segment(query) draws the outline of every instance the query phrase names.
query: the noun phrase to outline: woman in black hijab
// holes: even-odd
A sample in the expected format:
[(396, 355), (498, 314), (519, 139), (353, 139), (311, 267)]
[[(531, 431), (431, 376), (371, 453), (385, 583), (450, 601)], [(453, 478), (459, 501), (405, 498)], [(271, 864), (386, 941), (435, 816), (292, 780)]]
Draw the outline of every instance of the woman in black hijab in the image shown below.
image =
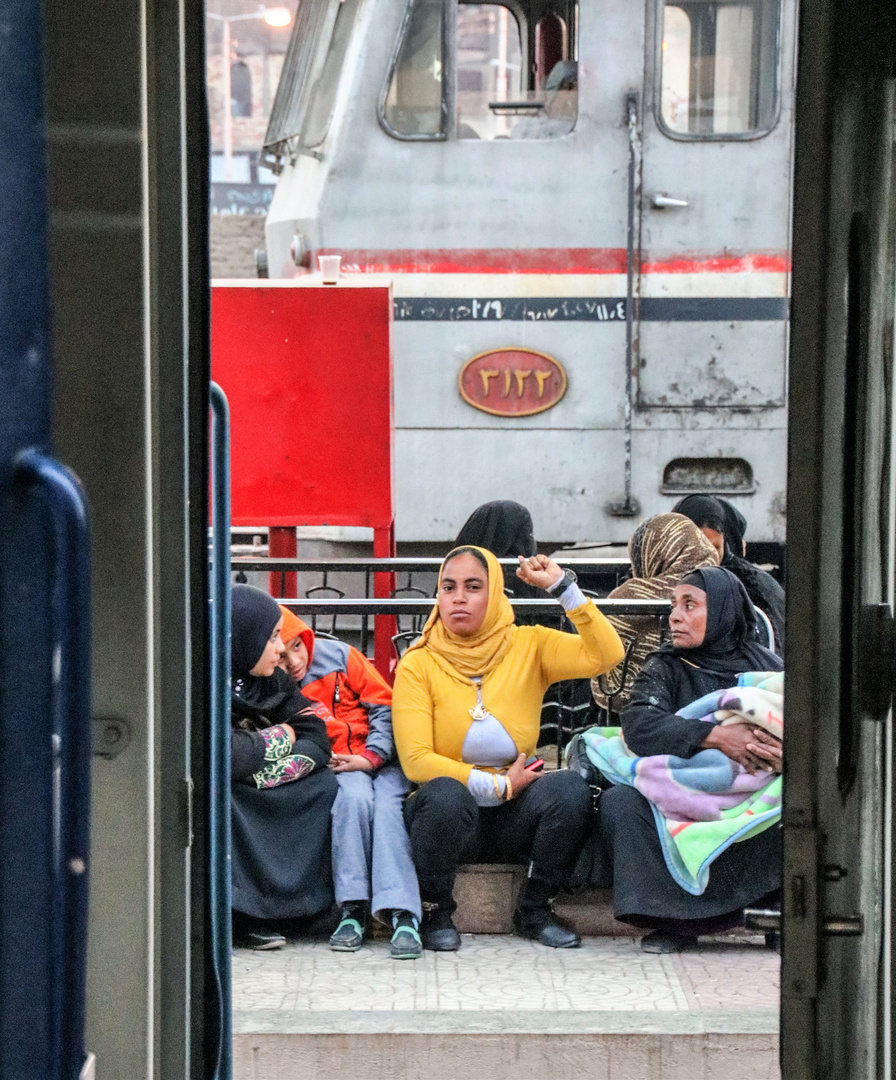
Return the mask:
[[(515, 501), (498, 500), (482, 504), (472, 513), (460, 531), (452, 547), (477, 546), (489, 550), (498, 558), (533, 557), (537, 552), (533, 521), (529, 510)], [(506, 575), (505, 590), (512, 599), (546, 599), (549, 595), (543, 590), (525, 582), (513, 575)], [(548, 615), (516, 616), (517, 625), (536, 625), (542, 622), (552, 627), (557, 625), (557, 614), (553, 611)], [(556, 708), (557, 689), (551, 687), (548, 696), (552, 708)]]
[(453, 547), (468, 546), (477, 546), (485, 548), (500, 558), (523, 556), (530, 557), (537, 553), (533, 522), (530, 512), (520, 504), (506, 499), (483, 504), (472, 513), (456, 538)]
[[(529, 510), (517, 502), (506, 500), (497, 500), (479, 506), (470, 516), (460, 531), (452, 547), (477, 546), (489, 550), (498, 558), (533, 557), (537, 552), (533, 521)], [(521, 580), (514, 575), (508, 575), (506, 579), (506, 591), (513, 599), (547, 599), (547, 592)], [(516, 619), (517, 625), (534, 625), (540, 621), (538, 616), (521, 616)], [(556, 626), (556, 616), (552, 611), (547, 624)]]
[[(624, 740), (631, 751), (639, 756), (668, 754), (687, 759), (703, 748), (715, 747), (752, 772), (759, 768), (780, 769), (780, 743), (746, 724), (720, 726), (676, 715), (676, 711), (709, 693), (731, 687), (745, 671), (782, 671), (780, 658), (755, 640), (755, 614), (741, 582), (724, 568), (707, 568), (688, 573), (676, 589), (670, 624), (672, 641), (648, 657), (633, 686), (630, 701), (620, 714)], [(731, 928), (741, 922), (743, 908), (761, 901), (780, 887), (780, 829), (776, 826), (728, 848), (713, 863), (706, 891), (697, 897), (686, 892), (675, 881), (666, 867), (650, 803), (636, 790), (622, 786), (609, 788), (601, 798), (598, 825), (613, 878), (614, 908), (618, 920), (654, 930), (641, 941), (647, 952), (675, 952), (703, 935)]]
[(284, 649), (279, 635), (283, 617), (275, 600), (261, 590), (238, 584), (233, 587), (231, 656), (232, 660), (231, 739), (233, 907), (242, 916), (248, 945), (256, 949), (280, 948), (285, 938), (261, 921), (315, 915), (333, 903), (330, 866), (330, 812), (338, 787), (335, 775), (326, 767), (332, 754), (325, 724), (315, 713), (316, 706), (302, 695), (293, 680), (277, 665)]
[(785, 591), (772, 576), (744, 558), (746, 519), (736, 508), (724, 499), (706, 495), (692, 495), (680, 500), (672, 510), (688, 517), (701, 528), (720, 553), (722, 566), (736, 575), (743, 584), (752, 603), (767, 615), (773, 629), (776, 653), (783, 656), (785, 627)]

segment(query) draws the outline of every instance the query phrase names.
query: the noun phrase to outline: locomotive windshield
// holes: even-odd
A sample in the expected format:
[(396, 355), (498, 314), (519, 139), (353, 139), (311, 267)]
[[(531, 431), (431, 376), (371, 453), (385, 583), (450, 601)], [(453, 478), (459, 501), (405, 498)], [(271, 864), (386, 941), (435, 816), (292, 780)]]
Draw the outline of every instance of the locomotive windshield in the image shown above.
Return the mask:
[(391, 134), (406, 138), (438, 138), (444, 136), (445, 105), (443, 80), (444, 50), (443, 0), (411, 0), (404, 22), (399, 46), (392, 66), (391, 77), (382, 110), (384, 124)]
[(293, 157), (300, 147), (313, 148), (321, 143), (327, 134), (347, 50), (360, 0), (301, 0), (275, 98), (263, 147), (261, 162), (279, 174), (283, 157)]
[(776, 107), (776, 83), (779, 0), (754, 0), (731, 2), (724, 0), (697, 0), (693, 2), (666, 0), (663, 10), (663, 30), (661, 44), (661, 123), (670, 134), (689, 137), (720, 138), (762, 133), (773, 127)]
[[(540, 139), (566, 135), (574, 128), (577, 116), (578, 70), (576, 59), (577, 4), (559, 0), (552, 4), (457, 3), (445, 5), (441, 0), (410, 0), (399, 42), (387, 80), (380, 116), (387, 133), (403, 139), (441, 139), (454, 132), (461, 139)], [(446, 10), (454, 19), (454, 70), (450, 71)], [(448, 129), (449, 97), (454, 95), (456, 128)]]

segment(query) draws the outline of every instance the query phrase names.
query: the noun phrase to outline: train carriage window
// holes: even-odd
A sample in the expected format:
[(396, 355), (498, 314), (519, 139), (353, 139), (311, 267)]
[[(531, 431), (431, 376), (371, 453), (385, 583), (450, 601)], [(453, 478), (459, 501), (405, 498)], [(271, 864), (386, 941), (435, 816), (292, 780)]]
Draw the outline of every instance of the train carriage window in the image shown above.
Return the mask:
[(774, 125), (777, 107), (777, 71), (779, 0), (664, 0), (660, 57), (660, 124), (670, 135), (688, 138), (720, 139), (763, 134)]
[(442, 0), (411, 0), (388, 78), (385, 92), (380, 109), (380, 119), (387, 132), (395, 137), (414, 140), (444, 138), (446, 109), (443, 79), (444, 55), (444, 5)]
[(572, 38), (567, 25), (573, 5), (563, 6), (563, 14), (548, 9), (530, 26), (505, 4), (480, 4), (459, 2), (457, 6), (457, 136), (462, 139), (542, 139), (566, 135), (574, 128), (577, 112), (577, 66), (572, 56)]

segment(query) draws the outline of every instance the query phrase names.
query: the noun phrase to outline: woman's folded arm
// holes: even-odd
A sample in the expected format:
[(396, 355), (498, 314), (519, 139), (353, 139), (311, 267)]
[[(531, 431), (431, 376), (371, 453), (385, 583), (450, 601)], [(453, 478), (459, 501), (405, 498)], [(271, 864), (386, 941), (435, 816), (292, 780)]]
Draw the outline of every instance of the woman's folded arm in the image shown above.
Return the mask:
[(246, 780), (264, 766), (267, 749), (266, 743), (261, 732), (232, 729), (231, 734), (231, 780)]
[(640, 756), (667, 754), (687, 758), (700, 751), (711, 726), (701, 719), (690, 719), (676, 715), (667, 665), (658, 657), (649, 657), (633, 685), (629, 702), (622, 710), (620, 719), (626, 744), (632, 752)]

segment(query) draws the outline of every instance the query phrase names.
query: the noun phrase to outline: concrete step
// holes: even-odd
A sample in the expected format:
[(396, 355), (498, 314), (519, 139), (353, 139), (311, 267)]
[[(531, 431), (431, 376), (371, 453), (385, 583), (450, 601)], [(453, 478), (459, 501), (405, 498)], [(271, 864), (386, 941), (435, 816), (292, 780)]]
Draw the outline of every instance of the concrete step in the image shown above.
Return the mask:
[[(470, 864), (460, 868), (455, 889), (455, 898), (458, 904), (455, 920), (461, 933), (486, 934), (508, 934), (512, 932), (512, 916), (517, 896), (525, 878), (525, 868), (519, 865), (507, 864)], [(642, 932), (614, 918), (610, 891), (593, 889), (574, 896), (560, 894), (554, 902), (555, 912), (580, 934), (595, 936), (638, 936)]]
[(508, 935), (465, 935), (458, 953), (425, 953), (419, 961), (391, 961), (386, 940), (368, 940), (358, 954), (334, 954), (324, 942), (291, 942), (282, 951), (263, 953), (234, 951), (234, 1075), (236, 1080), (465, 1080), (482, 1076), (497, 1080), (778, 1080), (778, 955), (762, 948), (762, 937), (705, 939), (698, 950), (672, 956), (644, 955), (634, 938), (586, 938), (580, 950), (552, 950)]

